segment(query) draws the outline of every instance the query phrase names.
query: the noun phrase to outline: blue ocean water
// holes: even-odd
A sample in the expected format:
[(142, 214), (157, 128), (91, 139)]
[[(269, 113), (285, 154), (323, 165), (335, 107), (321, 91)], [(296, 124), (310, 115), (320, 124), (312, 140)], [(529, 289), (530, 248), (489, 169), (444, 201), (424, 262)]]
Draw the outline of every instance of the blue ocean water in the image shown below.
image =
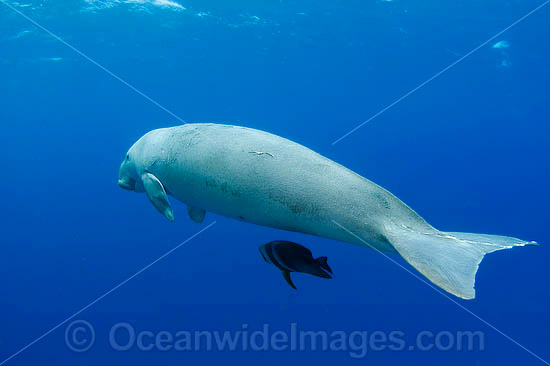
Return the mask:
[[(550, 360), (547, 339), (550, 298), (548, 291), (549, 194), (550, 36), (550, 5), (544, 6), (339, 142), (332, 143), (544, 3), (536, 0), (491, 1), (242, 1), (153, 0), (22, 1), (0, 0), (0, 155), (2, 159), (2, 234), (0, 250), (0, 365), (71, 364), (91, 365), (146, 364), (352, 364), (365, 361), (378, 365), (408, 364), (488, 365), (501, 364), (541, 365)], [(478, 270), (475, 301), (447, 298), (378, 252), (330, 240), (246, 224), (209, 213), (201, 226), (187, 219), (185, 205), (172, 200), (177, 222), (169, 224), (143, 196), (121, 190), (116, 184), (119, 165), (131, 144), (151, 129), (182, 124), (179, 118), (187, 122), (221, 122), (262, 129), (301, 143), (387, 188), (440, 230), (507, 235), (540, 242), (542, 246), (517, 248), (488, 255)], [(292, 240), (309, 247), (316, 256), (326, 255), (335, 274), (332, 281), (295, 274), (296, 292), (260, 257), (257, 246), (272, 240)], [(289, 337), (293, 329), (318, 332), (331, 340), (343, 331), (346, 344), (312, 347), (208, 346), (206, 338), (214, 332), (243, 336), (267, 328), (270, 338), (277, 330)], [(199, 331), (207, 334), (197, 349), (176, 349), (173, 338)], [(475, 332), (482, 342), (471, 349), (458, 349), (459, 332)], [(396, 350), (386, 346), (391, 340), (376, 342), (374, 334), (382, 338), (398, 334), (407, 345)], [(149, 265), (214, 221), (214, 225), (154, 264)], [(129, 344), (128, 351), (113, 346), (112, 333), (118, 323), (117, 344)], [(416, 274), (398, 255), (390, 258)], [(129, 326), (137, 337), (131, 345)]]

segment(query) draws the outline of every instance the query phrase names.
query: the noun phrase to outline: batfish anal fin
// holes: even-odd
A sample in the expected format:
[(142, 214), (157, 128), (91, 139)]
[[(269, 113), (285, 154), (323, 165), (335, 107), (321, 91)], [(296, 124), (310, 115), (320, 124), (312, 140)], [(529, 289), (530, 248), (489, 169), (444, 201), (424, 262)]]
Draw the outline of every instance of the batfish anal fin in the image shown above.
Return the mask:
[(286, 281), (292, 288), (296, 290), (297, 289), (295, 285), (294, 285), (290, 276), (290, 272), (288, 271), (282, 271), (283, 276)]
[(150, 200), (157, 210), (161, 213), (170, 221), (174, 221), (174, 215), (170, 204), (168, 200), (166, 192), (163, 185), (158, 178), (154, 175), (150, 173), (144, 173), (141, 177), (147, 195)]
[(187, 207), (189, 216), (193, 221), (197, 223), (201, 223), (204, 221), (205, 215), (206, 213), (204, 209), (202, 209), (188, 205)]

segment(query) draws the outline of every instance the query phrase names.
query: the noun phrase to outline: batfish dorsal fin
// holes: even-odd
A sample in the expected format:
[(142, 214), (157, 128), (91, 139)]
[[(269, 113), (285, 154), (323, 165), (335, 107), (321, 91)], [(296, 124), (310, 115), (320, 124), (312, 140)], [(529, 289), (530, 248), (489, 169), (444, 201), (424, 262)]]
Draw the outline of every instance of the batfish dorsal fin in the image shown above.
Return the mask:
[(290, 276), (290, 272), (288, 271), (282, 271), (283, 276), (288, 284), (294, 289), (296, 290), (297, 289), (295, 285), (294, 285)]

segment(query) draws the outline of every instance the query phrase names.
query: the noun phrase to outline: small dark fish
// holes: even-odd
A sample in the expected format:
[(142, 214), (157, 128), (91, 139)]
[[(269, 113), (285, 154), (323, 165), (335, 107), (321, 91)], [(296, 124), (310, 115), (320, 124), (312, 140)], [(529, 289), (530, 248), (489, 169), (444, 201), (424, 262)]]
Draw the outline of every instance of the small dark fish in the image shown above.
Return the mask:
[(284, 278), (292, 288), (297, 289), (293, 283), (290, 276), (290, 272), (298, 272), (305, 273), (324, 278), (331, 278), (332, 271), (327, 262), (327, 257), (322, 257), (314, 259), (310, 250), (296, 243), (285, 241), (273, 241), (259, 247), (260, 252), (267, 263), (272, 264), (281, 270)]

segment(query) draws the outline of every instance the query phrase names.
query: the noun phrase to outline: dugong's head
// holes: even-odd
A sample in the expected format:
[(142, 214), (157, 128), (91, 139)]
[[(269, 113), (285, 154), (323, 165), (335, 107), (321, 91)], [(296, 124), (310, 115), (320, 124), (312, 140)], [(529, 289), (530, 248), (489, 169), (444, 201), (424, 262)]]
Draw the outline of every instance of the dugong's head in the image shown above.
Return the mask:
[(139, 192), (144, 192), (143, 185), (139, 176), (138, 173), (135, 161), (132, 157), (132, 149), (127, 154), (119, 169), (118, 186), (124, 189)]
[(129, 150), (119, 168), (118, 183), (119, 187), (128, 190), (139, 192), (145, 192), (141, 176), (143, 174), (144, 166), (142, 157), (144, 150), (144, 148), (148, 143), (149, 138), (147, 134), (137, 141)]
[(163, 184), (155, 174), (152, 168), (158, 160), (162, 160), (162, 149), (157, 148), (162, 144), (162, 129), (152, 131), (143, 137), (131, 147), (121, 165), (119, 171), (118, 184), (121, 188), (137, 192), (146, 192), (148, 197), (156, 208), (170, 221), (174, 221), (174, 216)]

